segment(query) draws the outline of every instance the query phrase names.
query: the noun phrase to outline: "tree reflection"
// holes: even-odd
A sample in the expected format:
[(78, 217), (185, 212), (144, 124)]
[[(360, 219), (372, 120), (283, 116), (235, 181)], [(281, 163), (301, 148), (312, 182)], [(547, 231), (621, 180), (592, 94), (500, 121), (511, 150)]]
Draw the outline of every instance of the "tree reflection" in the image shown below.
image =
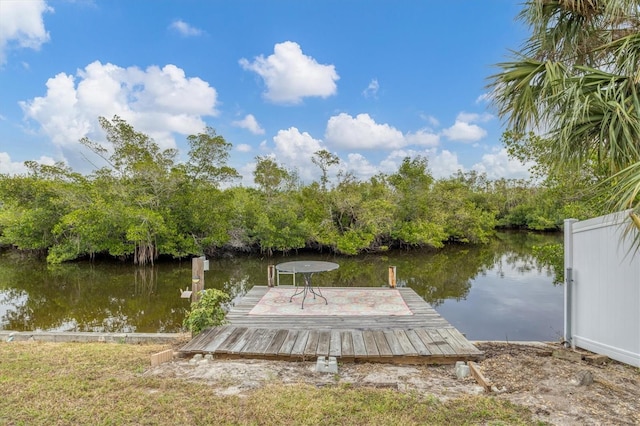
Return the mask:
[[(191, 262), (168, 262), (146, 267), (139, 267), (117, 262), (80, 262), (51, 266), (40, 260), (17, 256), (5, 251), (0, 258), (0, 312), (5, 312), (0, 320), (1, 328), (18, 331), (39, 330), (125, 332), (179, 332), (190, 300), (180, 298), (179, 289), (191, 286)], [(562, 242), (559, 235), (501, 232), (488, 245), (470, 246), (450, 245), (440, 250), (393, 251), (386, 254), (338, 258), (331, 256), (314, 254), (269, 258), (247, 257), (210, 259), (210, 270), (205, 275), (205, 287), (221, 289), (230, 295), (234, 304), (254, 285), (266, 285), (268, 265), (286, 261), (306, 259), (335, 261), (341, 265), (338, 270), (313, 275), (313, 283), (320, 286), (365, 287), (378, 287), (388, 285), (388, 266), (397, 266), (397, 285), (412, 288), (429, 303), (436, 307), (448, 299), (462, 300), (468, 296), (474, 277), (494, 269), (499, 280), (501, 268), (506, 265), (524, 275), (541, 271), (543, 267), (534, 254), (532, 246)]]

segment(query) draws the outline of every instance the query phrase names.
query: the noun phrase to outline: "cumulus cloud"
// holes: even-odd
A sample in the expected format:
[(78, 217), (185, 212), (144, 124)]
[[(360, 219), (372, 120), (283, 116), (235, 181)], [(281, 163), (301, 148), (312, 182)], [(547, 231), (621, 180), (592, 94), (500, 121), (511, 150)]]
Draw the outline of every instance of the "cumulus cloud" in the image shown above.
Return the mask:
[(243, 69), (255, 72), (262, 78), (266, 86), (264, 97), (271, 102), (286, 104), (300, 104), (305, 97), (320, 97), (325, 98), (336, 94), (337, 90), (336, 82), (339, 78), (334, 66), (319, 64), (314, 58), (304, 55), (299, 45), (291, 40), (274, 45), (274, 54), (267, 57), (259, 55), (252, 63), (243, 57), (239, 62)]
[(200, 36), (203, 32), (203, 31), (179, 19), (174, 21), (169, 25), (169, 29), (173, 30), (177, 32), (181, 35), (185, 37)]
[(208, 83), (196, 77), (187, 77), (182, 69), (170, 64), (163, 67), (151, 66), (144, 70), (137, 67), (123, 68), (109, 63), (103, 64), (97, 61), (76, 72), (76, 76), (60, 73), (46, 82), (47, 94), (20, 103), (26, 118), (38, 123), (43, 133), (49, 136), (53, 143), (64, 149), (76, 149), (79, 138), (98, 133), (97, 116), (103, 116), (109, 119), (118, 114), (137, 130), (149, 134), (163, 148), (175, 147), (174, 133), (185, 134), (194, 134), (203, 130), (205, 126), (202, 116), (216, 116), (217, 92)]
[(473, 164), (472, 169), (482, 173), (486, 173), (487, 177), (491, 179), (506, 178), (512, 178), (517, 179), (521, 178), (528, 179), (530, 176), (529, 169), (535, 164), (531, 162), (523, 164), (519, 160), (509, 157), (506, 148), (498, 148), (492, 153), (483, 155), (481, 162)]
[(46, 31), (43, 19), (43, 15), (49, 12), (53, 12), (53, 8), (49, 7), (44, 0), (33, 0), (29, 1), (2, 1), (0, 13), (2, 14), (2, 22), (0, 26), (0, 66), (6, 64), (7, 51), (13, 49), (25, 48), (37, 50), (45, 43), (49, 41), (50, 37), (48, 31)]
[[(5, 152), (0, 152), (0, 171), (5, 174), (11, 175), (15, 175), (26, 174), (28, 170), (23, 163), (19, 162), (13, 162), (11, 159), (9, 154)], [(43, 156), (36, 160), (34, 160), (38, 163), (45, 165), (55, 165), (55, 160), (50, 157)]]
[(408, 145), (412, 145), (432, 147), (439, 145), (439, 136), (433, 133), (426, 129), (422, 129), (415, 132), (409, 132), (405, 137), (406, 142)]
[(315, 152), (325, 149), (320, 141), (313, 138), (308, 132), (300, 132), (296, 127), (292, 127), (286, 130), (280, 130), (273, 139), (276, 147), (275, 154), (278, 161), (289, 166), (289, 167), (298, 169), (300, 176), (303, 180), (308, 180), (316, 178), (319, 174), (319, 169), (313, 164), (311, 160)]
[(485, 122), (491, 119), (492, 115), (486, 114), (482, 115), (462, 112), (458, 116), (453, 126), (442, 130), (442, 134), (448, 139), (453, 141), (472, 142), (478, 141), (487, 135), (487, 131), (473, 122)]
[(236, 146), (236, 150), (240, 152), (244, 152), (244, 153), (253, 151), (251, 145), (247, 144), (240, 144)]
[(368, 86), (367, 87), (363, 92), (363, 96), (366, 98), (372, 97), (375, 98), (377, 97), (377, 93), (379, 89), (379, 84), (377, 79), (372, 79)]
[(325, 133), (325, 140), (327, 144), (344, 149), (364, 149), (368, 150), (379, 149), (398, 149), (409, 145), (434, 146), (439, 143), (439, 137), (426, 129), (404, 135), (401, 131), (387, 124), (380, 124), (367, 114), (359, 114), (355, 118), (345, 113), (340, 113), (339, 115), (331, 117), (328, 121)]
[(253, 134), (264, 134), (265, 130), (261, 127), (255, 118), (252, 114), (247, 114), (244, 119), (232, 122), (231, 125), (249, 130)]
[(464, 171), (465, 169), (459, 161), (456, 153), (445, 150), (438, 152), (433, 152), (429, 157), (429, 166), (433, 176), (437, 179), (450, 177), (453, 174), (460, 170)]
[(351, 153), (347, 155), (347, 159), (343, 163), (343, 167), (349, 172), (353, 173), (358, 179), (363, 180), (367, 180), (379, 172), (380, 168), (370, 163), (368, 159), (362, 155), (357, 153)]
[(439, 151), (434, 148), (430, 148), (423, 150), (393, 150), (385, 159), (380, 162), (380, 170), (386, 173), (395, 173), (399, 168), (405, 158), (415, 158), (418, 156), (426, 157), (428, 161), (428, 169), (434, 178), (438, 179), (448, 177), (460, 170), (464, 170), (464, 167), (459, 163), (457, 155), (447, 150)]

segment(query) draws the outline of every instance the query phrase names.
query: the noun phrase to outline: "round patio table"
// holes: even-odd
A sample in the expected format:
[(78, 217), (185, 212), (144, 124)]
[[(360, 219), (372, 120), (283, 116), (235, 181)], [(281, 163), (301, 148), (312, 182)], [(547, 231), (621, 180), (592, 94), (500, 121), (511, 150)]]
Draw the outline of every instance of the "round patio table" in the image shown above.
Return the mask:
[(314, 290), (312, 286), (312, 275), (315, 273), (331, 271), (340, 268), (337, 263), (322, 261), (306, 261), (294, 261), (277, 264), (275, 267), (277, 271), (289, 273), (299, 273), (303, 274), (304, 280), (304, 285), (302, 289), (296, 289), (296, 292), (291, 296), (290, 301), (291, 303), (295, 296), (302, 294), (303, 295), (301, 309), (304, 309), (304, 301), (309, 293), (313, 295), (314, 299), (318, 296), (325, 300), (325, 304), (328, 304), (327, 299), (322, 295), (319, 286)]

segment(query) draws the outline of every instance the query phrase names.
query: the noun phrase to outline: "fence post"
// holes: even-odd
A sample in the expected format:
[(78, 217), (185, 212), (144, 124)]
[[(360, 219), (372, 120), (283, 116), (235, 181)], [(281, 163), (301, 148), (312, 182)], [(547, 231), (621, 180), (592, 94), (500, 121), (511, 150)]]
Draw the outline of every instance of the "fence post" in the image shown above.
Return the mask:
[(575, 219), (564, 219), (564, 266), (565, 272), (564, 301), (564, 334), (563, 338), (565, 345), (571, 343), (572, 347), (574, 347), (572, 340), (572, 327), (573, 305), (572, 295), (573, 279), (573, 224), (578, 221)]
[(396, 266), (389, 266), (389, 279), (388, 277), (389, 287), (392, 288), (396, 288), (397, 279), (396, 278)]

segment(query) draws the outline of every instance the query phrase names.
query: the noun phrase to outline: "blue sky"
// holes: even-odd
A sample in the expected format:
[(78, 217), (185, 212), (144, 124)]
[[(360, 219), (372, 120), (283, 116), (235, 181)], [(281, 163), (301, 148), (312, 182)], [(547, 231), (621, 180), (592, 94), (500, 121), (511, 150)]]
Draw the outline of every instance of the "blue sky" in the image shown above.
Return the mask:
[(494, 64), (509, 59), (509, 51), (519, 48), (528, 31), (515, 19), (521, 4), (505, 0), (475, 1), (289, 0), (285, 1), (125, 0), (0, 0), (0, 173), (23, 173), (26, 159), (49, 163), (63, 160), (75, 170), (88, 174), (94, 168), (77, 140), (86, 136), (101, 143), (104, 139), (96, 118), (118, 115), (165, 148), (177, 147), (182, 161), (186, 160), (186, 137), (211, 126), (232, 145), (229, 163), (245, 177), (241, 183), (250, 186), (256, 156), (272, 156), (280, 165), (297, 170), (304, 182), (319, 178), (319, 169), (310, 161), (313, 153), (323, 148), (339, 156), (342, 163), (331, 172), (347, 171), (364, 180), (379, 172), (394, 173), (404, 157), (426, 156), (435, 177), (446, 177), (460, 169), (484, 172), (491, 178), (527, 178), (527, 167), (508, 158), (499, 140), (504, 128), (487, 101), (487, 77), (496, 71)]

